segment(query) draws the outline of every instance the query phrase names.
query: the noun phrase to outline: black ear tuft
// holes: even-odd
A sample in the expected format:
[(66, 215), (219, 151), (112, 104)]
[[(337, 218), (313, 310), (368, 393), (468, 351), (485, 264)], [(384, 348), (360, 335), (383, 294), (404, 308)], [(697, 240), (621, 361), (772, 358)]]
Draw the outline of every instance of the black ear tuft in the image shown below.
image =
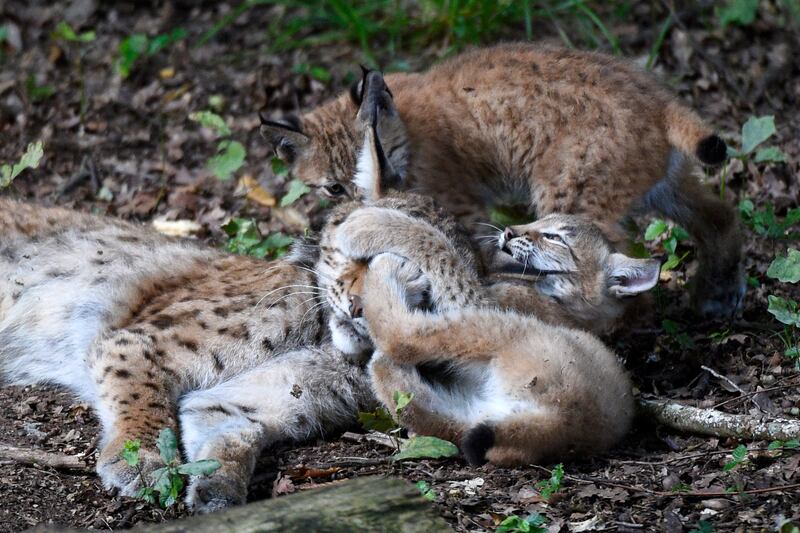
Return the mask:
[(361, 79), (356, 81), (352, 83), (349, 89), (349, 93), (352, 101), (357, 107), (360, 107), (363, 100), (363, 95), (365, 83), (366, 78), (370, 71), (371, 70), (363, 65), (359, 65), (361, 69), (362, 73)]
[(710, 165), (716, 165), (722, 163), (727, 158), (727, 148), (725, 143), (718, 135), (710, 135), (699, 142), (696, 151), (696, 155), (702, 163)]
[(479, 466), (486, 463), (486, 452), (494, 445), (495, 439), (494, 429), (486, 423), (482, 423), (470, 429), (462, 439), (461, 444), (461, 449), (469, 464), (473, 466)]

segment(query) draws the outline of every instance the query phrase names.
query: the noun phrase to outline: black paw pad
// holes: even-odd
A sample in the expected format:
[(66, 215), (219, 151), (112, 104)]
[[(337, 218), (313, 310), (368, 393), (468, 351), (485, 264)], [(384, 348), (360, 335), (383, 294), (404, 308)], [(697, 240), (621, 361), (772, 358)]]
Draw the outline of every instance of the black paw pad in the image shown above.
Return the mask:
[(494, 431), (487, 423), (483, 423), (470, 429), (461, 441), (461, 449), (470, 465), (479, 466), (486, 463), (486, 452), (494, 445), (495, 439)]

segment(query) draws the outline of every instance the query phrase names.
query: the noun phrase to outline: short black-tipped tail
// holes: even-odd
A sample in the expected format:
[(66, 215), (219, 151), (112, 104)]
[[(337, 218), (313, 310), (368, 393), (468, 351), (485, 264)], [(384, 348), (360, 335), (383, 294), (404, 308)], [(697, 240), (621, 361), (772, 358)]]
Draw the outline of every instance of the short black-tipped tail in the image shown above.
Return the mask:
[(708, 165), (716, 165), (724, 162), (727, 156), (727, 147), (725, 142), (717, 135), (711, 135), (699, 141), (696, 151), (696, 155), (701, 162)]
[(486, 454), (490, 448), (494, 445), (495, 439), (495, 433), (491, 426), (485, 423), (482, 423), (470, 429), (462, 439), (461, 444), (461, 449), (465, 457), (470, 465), (477, 466), (487, 463)]

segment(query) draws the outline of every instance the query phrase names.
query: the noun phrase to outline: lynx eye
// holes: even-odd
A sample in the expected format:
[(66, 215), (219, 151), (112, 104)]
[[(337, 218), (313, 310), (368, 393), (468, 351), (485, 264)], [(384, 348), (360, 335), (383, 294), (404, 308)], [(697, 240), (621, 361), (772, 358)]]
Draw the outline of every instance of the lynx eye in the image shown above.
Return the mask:
[(564, 240), (560, 235), (553, 233), (542, 233), (542, 235), (545, 239), (558, 243), (562, 244), (566, 244)]
[(324, 186), (323, 189), (326, 194), (331, 197), (338, 197), (346, 194), (346, 190), (342, 184), (338, 183), (333, 183)]

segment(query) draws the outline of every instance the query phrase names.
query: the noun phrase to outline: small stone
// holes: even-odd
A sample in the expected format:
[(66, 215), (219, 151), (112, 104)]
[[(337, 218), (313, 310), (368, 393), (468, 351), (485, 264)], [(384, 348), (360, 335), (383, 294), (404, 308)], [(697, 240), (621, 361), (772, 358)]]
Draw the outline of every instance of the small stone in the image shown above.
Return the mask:
[(710, 509), (716, 511), (720, 511), (725, 509), (730, 506), (730, 502), (724, 499), (715, 498), (717, 499), (713, 499), (705, 500), (701, 501), (701, 505), (707, 509)]

